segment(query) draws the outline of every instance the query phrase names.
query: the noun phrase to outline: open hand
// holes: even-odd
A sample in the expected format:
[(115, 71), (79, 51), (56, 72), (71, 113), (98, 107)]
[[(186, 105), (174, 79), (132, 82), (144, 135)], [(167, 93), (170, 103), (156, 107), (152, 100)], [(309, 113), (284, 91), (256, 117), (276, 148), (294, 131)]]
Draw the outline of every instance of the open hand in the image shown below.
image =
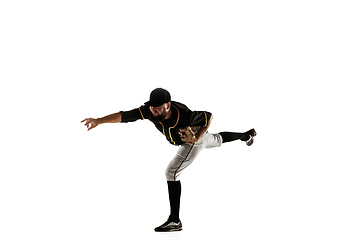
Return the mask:
[(85, 122), (85, 125), (88, 129), (88, 131), (94, 128), (99, 125), (99, 121), (96, 119), (91, 118), (87, 118), (82, 121), (81, 122), (81, 123)]

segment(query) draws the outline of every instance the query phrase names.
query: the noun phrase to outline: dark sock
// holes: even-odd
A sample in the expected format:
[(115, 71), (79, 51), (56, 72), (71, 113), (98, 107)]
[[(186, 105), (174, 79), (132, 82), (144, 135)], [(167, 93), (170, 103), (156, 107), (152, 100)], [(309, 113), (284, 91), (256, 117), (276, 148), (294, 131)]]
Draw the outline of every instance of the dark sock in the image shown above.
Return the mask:
[(223, 142), (223, 143), (230, 142), (236, 140), (240, 140), (245, 141), (249, 140), (250, 137), (249, 134), (245, 133), (240, 133), (226, 132), (225, 132), (218, 133), (222, 136)]
[(169, 220), (174, 221), (179, 221), (180, 200), (181, 192), (181, 185), (180, 181), (169, 181), (167, 182), (168, 186), (168, 191), (169, 195), (170, 207), (171, 212), (169, 218)]

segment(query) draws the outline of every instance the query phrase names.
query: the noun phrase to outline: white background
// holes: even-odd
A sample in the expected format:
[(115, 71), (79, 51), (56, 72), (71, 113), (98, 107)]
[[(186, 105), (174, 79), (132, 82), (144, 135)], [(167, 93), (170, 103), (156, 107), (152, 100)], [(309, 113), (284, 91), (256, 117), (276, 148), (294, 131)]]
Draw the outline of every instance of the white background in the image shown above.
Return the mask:
[[(9, 1), (0, 3), (1, 150), (0, 161), (0, 239), (205, 239), (209, 237), (227, 239), (360, 239), (360, 214), (359, 93), (360, 19), (358, 1), (77, 1)], [(147, 120), (134, 123), (102, 125), (88, 132), (80, 121), (87, 117), (99, 117), (122, 110), (131, 110), (148, 100), (149, 94), (155, 87), (163, 87), (171, 92), (173, 100), (184, 102), (191, 110), (206, 110), (215, 114), (210, 132), (231, 131), (245, 131), (254, 127), (258, 133), (253, 146), (247, 147), (243, 142), (233, 142), (216, 149), (205, 150), (182, 176), (181, 217), (185, 231), (169, 234), (154, 233), (153, 228), (163, 223), (170, 214), (164, 170), (176, 151)]]

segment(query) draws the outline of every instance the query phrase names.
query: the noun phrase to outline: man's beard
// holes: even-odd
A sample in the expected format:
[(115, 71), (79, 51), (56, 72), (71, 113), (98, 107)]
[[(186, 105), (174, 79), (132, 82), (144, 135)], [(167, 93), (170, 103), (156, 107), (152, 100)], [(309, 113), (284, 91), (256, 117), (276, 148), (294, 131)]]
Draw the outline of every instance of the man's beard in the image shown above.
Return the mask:
[(165, 120), (166, 116), (166, 111), (163, 111), (163, 113), (161, 115), (155, 116), (150, 112), (149, 119), (151, 121), (154, 123), (158, 123), (164, 120)]

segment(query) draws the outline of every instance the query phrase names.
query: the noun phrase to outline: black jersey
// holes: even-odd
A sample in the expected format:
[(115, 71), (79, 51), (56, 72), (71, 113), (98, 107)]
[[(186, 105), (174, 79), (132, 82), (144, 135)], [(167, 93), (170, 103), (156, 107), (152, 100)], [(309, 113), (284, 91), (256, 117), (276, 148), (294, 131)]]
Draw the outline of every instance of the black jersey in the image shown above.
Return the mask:
[[(165, 135), (166, 139), (172, 144), (177, 146), (185, 143), (180, 139), (179, 130), (180, 128), (184, 128), (188, 126), (196, 126), (207, 127), (210, 118), (212, 114), (206, 111), (192, 111), (185, 105), (171, 100), (172, 117), (168, 119), (166, 119), (158, 123), (154, 123), (157, 129)], [(138, 121), (137, 120), (149, 119), (150, 111), (149, 106), (144, 105), (140, 107), (129, 111), (121, 111), (122, 119), (123, 123)]]

